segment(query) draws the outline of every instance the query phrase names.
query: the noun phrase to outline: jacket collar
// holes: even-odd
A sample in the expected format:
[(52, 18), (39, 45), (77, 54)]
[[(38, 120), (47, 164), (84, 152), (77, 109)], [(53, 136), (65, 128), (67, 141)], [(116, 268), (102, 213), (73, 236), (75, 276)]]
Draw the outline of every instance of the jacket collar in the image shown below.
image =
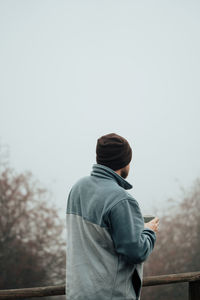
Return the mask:
[(116, 181), (121, 187), (127, 190), (132, 188), (132, 185), (122, 177), (115, 172), (110, 168), (100, 164), (94, 164), (92, 169), (91, 176), (95, 176), (103, 178), (112, 179)]

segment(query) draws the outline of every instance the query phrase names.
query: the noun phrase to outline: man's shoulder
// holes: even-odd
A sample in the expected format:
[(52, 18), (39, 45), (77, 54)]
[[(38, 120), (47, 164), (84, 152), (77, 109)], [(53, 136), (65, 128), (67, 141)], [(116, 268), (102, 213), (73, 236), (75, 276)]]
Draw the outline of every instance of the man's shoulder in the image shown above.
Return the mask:
[(132, 195), (126, 190), (122, 187), (117, 184), (115, 184), (111, 186), (111, 188), (114, 194), (118, 195), (121, 200), (126, 199), (134, 199)]
[(72, 189), (73, 189), (86, 184), (90, 181), (90, 176), (83, 176), (85, 177), (81, 177), (73, 184)]
[(77, 194), (81, 194), (82, 196), (91, 194), (92, 192), (92, 198), (101, 198), (101, 202), (105, 204), (106, 206), (110, 207), (116, 204), (121, 201), (126, 200), (135, 200), (131, 194), (116, 182), (112, 180), (101, 180), (97, 179), (93, 176), (89, 175), (90, 176), (85, 176), (78, 179), (72, 187), (71, 190), (72, 194), (77, 195)]

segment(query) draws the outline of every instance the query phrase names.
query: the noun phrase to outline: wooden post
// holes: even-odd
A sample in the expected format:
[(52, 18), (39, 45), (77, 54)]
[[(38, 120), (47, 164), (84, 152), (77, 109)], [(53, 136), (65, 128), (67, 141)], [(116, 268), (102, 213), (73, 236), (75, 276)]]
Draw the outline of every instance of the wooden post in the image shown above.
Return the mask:
[(200, 298), (200, 281), (196, 281), (192, 282), (189, 282), (189, 300), (199, 300)]

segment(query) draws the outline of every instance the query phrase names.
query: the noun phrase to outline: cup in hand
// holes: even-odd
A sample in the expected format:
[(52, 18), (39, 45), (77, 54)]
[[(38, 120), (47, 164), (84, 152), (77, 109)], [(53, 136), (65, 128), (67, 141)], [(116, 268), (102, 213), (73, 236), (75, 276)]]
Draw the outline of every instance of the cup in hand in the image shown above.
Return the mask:
[(145, 215), (143, 216), (144, 222), (144, 223), (148, 223), (149, 222), (155, 218), (155, 216), (151, 215)]

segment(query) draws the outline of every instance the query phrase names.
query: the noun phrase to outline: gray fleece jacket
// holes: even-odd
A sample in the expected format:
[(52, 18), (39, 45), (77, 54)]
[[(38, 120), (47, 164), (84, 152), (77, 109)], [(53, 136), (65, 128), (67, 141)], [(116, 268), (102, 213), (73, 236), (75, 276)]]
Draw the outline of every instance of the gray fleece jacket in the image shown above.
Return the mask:
[(95, 164), (90, 176), (85, 177), (79, 180), (72, 188), (68, 197), (66, 218), (67, 238), (66, 286), (66, 300), (138, 300), (140, 296), (142, 281), (143, 263), (152, 252), (156, 238), (155, 233), (149, 229), (144, 229), (144, 221), (137, 201), (126, 191), (133, 187), (124, 179), (111, 169), (99, 164)]

